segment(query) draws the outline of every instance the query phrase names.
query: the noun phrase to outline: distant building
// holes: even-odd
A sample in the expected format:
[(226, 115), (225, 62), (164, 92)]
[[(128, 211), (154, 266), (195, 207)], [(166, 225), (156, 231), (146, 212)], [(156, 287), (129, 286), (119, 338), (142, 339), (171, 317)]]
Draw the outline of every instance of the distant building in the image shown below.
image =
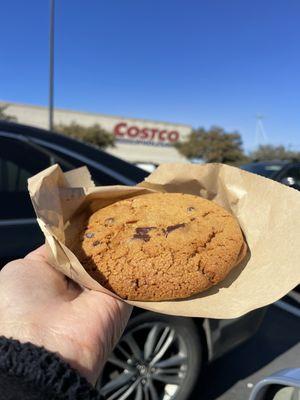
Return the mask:
[[(178, 153), (174, 146), (178, 142), (184, 140), (191, 131), (192, 127), (188, 125), (131, 118), (68, 110), (55, 109), (54, 116), (55, 124), (68, 124), (75, 122), (84, 126), (89, 126), (97, 123), (106, 130), (113, 133), (116, 138), (116, 147), (107, 149), (106, 151), (116, 156), (133, 163), (139, 163), (149, 169), (153, 163), (155, 165), (167, 162), (188, 162), (185, 158)], [(2, 101), (0, 105), (7, 105), (7, 113), (16, 117), (19, 123), (44, 128), (48, 128), (48, 110), (46, 107), (6, 102)]]

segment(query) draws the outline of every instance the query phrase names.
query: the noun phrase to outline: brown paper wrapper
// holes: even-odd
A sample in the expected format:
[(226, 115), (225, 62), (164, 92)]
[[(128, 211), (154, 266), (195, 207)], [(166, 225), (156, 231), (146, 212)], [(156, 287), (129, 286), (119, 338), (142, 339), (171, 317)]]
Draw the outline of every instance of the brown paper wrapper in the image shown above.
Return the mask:
[(125, 301), (130, 304), (149, 310), (172, 315), (196, 317), (219, 318), (235, 318), (257, 308), (265, 306), (279, 299), (300, 283), (300, 247), (297, 242), (300, 235), (300, 193), (277, 182), (222, 164), (191, 165), (179, 164), (165, 164), (157, 168), (145, 181), (134, 187), (118, 186), (95, 187), (88, 170), (84, 167), (69, 172), (63, 173), (58, 165), (52, 166), (29, 179), (29, 191), (36, 213), (38, 222), (44, 234), (49, 252), (50, 262), (59, 270), (82, 286), (118, 297), (103, 287), (88, 274), (70, 249), (70, 243), (75, 240), (79, 225), (86, 214), (122, 199), (155, 191), (189, 193), (214, 201), (236, 216), (243, 231), (249, 247), (248, 253), (241, 263), (229, 275), (225, 280), (210, 289), (191, 298), (183, 300), (155, 302)]

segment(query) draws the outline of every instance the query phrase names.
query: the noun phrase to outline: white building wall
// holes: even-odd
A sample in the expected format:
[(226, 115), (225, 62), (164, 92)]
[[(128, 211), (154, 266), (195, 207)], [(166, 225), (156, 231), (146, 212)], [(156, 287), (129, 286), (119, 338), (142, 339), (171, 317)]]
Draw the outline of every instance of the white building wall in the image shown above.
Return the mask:
[[(54, 116), (54, 124), (68, 124), (75, 122), (84, 126), (89, 126), (95, 124), (99, 124), (103, 128), (108, 131), (116, 134), (116, 147), (106, 149), (107, 152), (131, 162), (139, 162), (160, 164), (166, 162), (187, 162), (172, 145), (175, 142), (169, 141), (178, 138), (178, 142), (184, 140), (191, 131), (192, 127), (187, 125), (140, 119), (128, 118), (121, 116), (111, 116), (100, 114), (58, 109), (55, 109)], [(46, 107), (12, 103), (1, 101), (0, 105), (8, 105), (6, 110), (7, 114), (15, 116), (19, 123), (48, 129), (48, 111)]]

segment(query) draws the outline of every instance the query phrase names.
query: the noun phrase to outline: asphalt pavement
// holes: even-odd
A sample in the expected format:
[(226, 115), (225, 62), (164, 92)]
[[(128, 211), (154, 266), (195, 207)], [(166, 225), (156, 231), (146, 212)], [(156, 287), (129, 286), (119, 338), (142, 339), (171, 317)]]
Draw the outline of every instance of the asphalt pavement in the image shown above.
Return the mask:
[(300, 318), (281, 307), (272, 304), (268, 309), (259, 331), (249, 340), (221, 358), (210, 364), (200, 378), (196, 389), (190, 400), (248, 400), (249, 396), (254, 385), (263, 378), (281, 369), (292, 367), (300, 367)]

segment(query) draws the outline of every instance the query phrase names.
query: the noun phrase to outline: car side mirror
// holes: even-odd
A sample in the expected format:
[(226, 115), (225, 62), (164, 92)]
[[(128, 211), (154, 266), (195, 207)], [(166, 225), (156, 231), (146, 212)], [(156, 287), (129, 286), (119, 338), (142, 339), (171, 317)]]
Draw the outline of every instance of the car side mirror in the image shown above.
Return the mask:
[(300, 190), (300, 185), (296, 183), (295, 179), (292, 177), (287, 177), (283, 178), (280, 182), (285, 185), (295, 189)]
[(269, 377), (264, 379), (257, 384), (254, 388), (252, 392), (249, 400), (300, 400), (300, 369), (298, 368), (296, 369), (287, 369), (280, 371)]

